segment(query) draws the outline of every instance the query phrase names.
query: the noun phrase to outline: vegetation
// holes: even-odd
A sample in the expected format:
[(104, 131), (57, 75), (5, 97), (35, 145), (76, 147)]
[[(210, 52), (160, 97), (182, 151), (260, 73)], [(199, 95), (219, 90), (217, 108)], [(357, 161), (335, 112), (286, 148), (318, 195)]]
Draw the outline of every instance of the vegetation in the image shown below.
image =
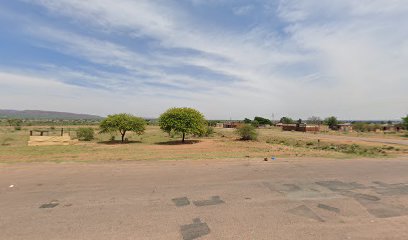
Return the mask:
[(336, 127), (339, 123), (336, 117), (332, 116), (330, 117), (329, 117), (324, 120), (324, 124), (328, 125), (330, 129), (336, 130), (335, 129)]
[(100, 124), (101, 133), (111, 133), (117, 131), (119, 131), (121, 135), (121, 142), (123, 143), (126, 132), (130, 131), (134, 132), (139, 135), (143, 134), (145, 130), (146, 122), (144, 119), (128, 114), (123, 113), (121, 114), (109, 115), (107, 118), (103, 120)]
[(313, 117), (308, 118), (307, 122), (308, 124), (319, 125), (323, 123), (323, 120), (322, 122), (321, 118), (315, 116), (311, 116)]
[(160, 115), (159, 120), (159, 125), (161, 129), (165, 132), (169, 134), (173, 131), (182, 135), (182, 143), (184, 143), (186, 134), (193, 134), (199, 136), (204, 134), (206, 130), (206, 121), (203, 115), (198, 111), (194, 109), (190, 108), (172, 108)]
[(198, 135), (196, 136), (203, 137), (209, 137), (213, 135), (214, 133), (214, 128), (211, 126), (206, 126), (205, 129), (205, 131)]
[(258, 134), (255, 127), (253, 125), (247, 124), (242, 124), (244, 125), (240, 125), (236, 130), (236, 133), (240, 136), (241, 140), (256, 140), (258, 136)]
[(294, 120), (288, 117), (283, 117), (280, 119), (280, 123), (287, 124), (293, 124), (294, 122)]
[(376, 132), (374, 131), (382, 129), (382, 126), (378, 124), (373, 123), (361, 122), (354, 122), (353, 125), (353, 130), (357, 132)]
[(331, 151), (349, 154), (353, 154), (363, 156), (375, 156), (379, 155), (382, 156), (387, 155), (387, 150), (397, 150), (390, 146), (376, 147), (357, 145), (359, 144), (351, 144), (333, 143), (317, 141), (305, 140), (277, 137), (274, 137), (267, 140), (267, 143), (274, 144), (304, 148), (316, 150)]
[(253, 121), (247, 118), (245, 118), (243, 122), (246, 124), (251, 124), (252, 122)]
[[(112, 137), (111, 133), (100, 133), (95, 130), (95, 141), (84, 144), (80, 142), (74, 145), (66, 146), (43, 146), (37, 147), (27, 146), (30, 128), (24, 128), (20, 131), (16, 131), (10, 126), (0, 126), (0, 163), (15, 162), (59, 162), (68, 161), (83, 162), (133, 160), (184, 160), (207, 159), (242, 159), (247, 157), (261, 160), (265, 157), (273, 155), (279, 157), (294, 157), (298, 156), (333, 158), (367, 157), (392, 156), (405, 156), (408, 152), (408, 146), (402, 145), (367, 142), (355, 137), (354, 146), (340, 138), (331, 137), (332, 132), (324, 137), (328, 140), (318, 141), (318, 136), (289, 132), (283, 132), (276, 128), (256, 130), (259, 134), (257, 141), (236, 141), (237, 137), (236, 132), (229, 129), (220, 128), (214, 129), (215, 133), (202, 140), (200, 144), (193, 144), (180, 147), (173, 143), (174, 139), (155, 125), (146, 126), (145, 134), (141, 135), (131, 132), (126, 133), (126, 138), (133, 140), (128, 143), (109, 147), (105, 143)], [(404, 132), (380, 136), (389, 139), (400, 139)], [(74, 134), (78, 128), (77, 126), (64, 127), (64, 132)], [(366, 137), (378, 137), (378, 134), (368, 133), (360, 133), (353, 136)], [(55, 129), (59, 132), (60, 126), (56, 124)]]
[(261, 125), (272, 125), (272, 124), (271, 120), (264, 118), (256, 116), (254, 119), (254, 121), (258, 122), (260, 126)]
[(402, 118), (402, 124), (405, 130), (408, 130), (408, 114), (407, 116)]
[(90, 141), (94, 139), (94, 129), (89, 127), (82, 127), (77, 129), (77, 138), (81, 141)]

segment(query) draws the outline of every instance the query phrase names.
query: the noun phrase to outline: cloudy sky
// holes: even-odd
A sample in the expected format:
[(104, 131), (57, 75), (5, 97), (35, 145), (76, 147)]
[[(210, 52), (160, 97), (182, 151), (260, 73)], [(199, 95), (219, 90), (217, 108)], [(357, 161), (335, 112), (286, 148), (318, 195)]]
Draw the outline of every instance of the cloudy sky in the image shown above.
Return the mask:
[(208, 119), (240, 119), (257, 115), (275, 119), (285, 116), (305, 119), (313, 115), (323, 117), (334, 115), (342, 119), (398, 119), (408, 112), (408, 0), (188, 0), (4, 0), (0, 4), (0, 109), (41, 109), (105, 115), (112, 113), (126, 112), (145, 117), (155, 117), (168, 108), (175, 106), (197, 107)]

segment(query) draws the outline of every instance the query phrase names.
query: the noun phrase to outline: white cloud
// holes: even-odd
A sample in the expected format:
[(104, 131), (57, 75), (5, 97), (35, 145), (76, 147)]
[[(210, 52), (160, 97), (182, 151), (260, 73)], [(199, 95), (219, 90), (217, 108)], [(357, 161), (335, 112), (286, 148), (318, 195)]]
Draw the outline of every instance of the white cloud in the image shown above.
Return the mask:
[[(56, 16), (61, 14), (76, 21), (81, 25), (96, 30), (102, 29), (112, 34), (125, 33), (134, 38), (147, 37), (154, 39), (158, 48), (176, 49), (181, 48), (194, 50), (200, 53), (187, 56), (171, 55), (155, 52), (147, 56), (115, 43), (81, 36), (63, 31), (42, 30), (38, 33), (58, 45), (66, 46), (59, 51), (85, 58), (97, 64), (110, 64), (124, 67), (131, 71), (142, 72), (154, 78), (156, 83), (190, 86), (191, 91), (181, 91), (175, 93), (190, 98), (189, 104), (199, 107), (211, 117), (217, 118), (253, 116), (258, 114), (267, 116), (274, 112), (278, 115), (288, 115), (305, 118), (311, 115), (336, 115), (342, 118), (396, 118), (407, 112), (408, 69), (404, 66), (408, 59), (407, 41), (408, 33), (408, 8), (404, 0), (365, 0), (305, 1), (281, 0), (278, 8), (274, 9), (283, 28), (283, 33), (270, 28), (268, 24), (259, 24), (248, 30), (239, 32), (220, 28), (210, 29), (193, 21), (195, 16), (185, 11), (174, 2), (168, 1), (92, 0), (88, 1), (72, 0), (41, 0), (32, 2), (43, 6)], [(236, 81), (230, 84), (216, 83), (180, 73), (167, 73), (160, 70), (161, 66), (177, 66), (189, 64), (204, 67), (212, 71), (235, 77)], [(255, 14), (250, 5), (240, 5), (233, 9), (238, 14)], [(192, 92), (194, 88), (206, 88), (211, 90), (205, 94)], [(183, 104), (183, 101), (171, 101), (167, 103)], [(204, 2), (193, 0), (198, 6)], [(162, 105), (158, 107), (152, 112), (158, 112)], [(214, 1), (219, 5), (224, 1)]]

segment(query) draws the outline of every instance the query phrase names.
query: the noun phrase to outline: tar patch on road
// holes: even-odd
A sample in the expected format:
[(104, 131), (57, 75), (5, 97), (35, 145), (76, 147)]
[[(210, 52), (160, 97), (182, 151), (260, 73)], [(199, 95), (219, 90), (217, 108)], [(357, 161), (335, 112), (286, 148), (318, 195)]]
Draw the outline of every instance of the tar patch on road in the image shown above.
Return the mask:
[(192, 224), (184, 225), (181, 226), (180, 229), (181, 234), (183, 238), (183, 240), (192, 240), (208, 234), (210, 233), (210, 229), (206, 223), (200, 222), (202, 221), (198, 218), (197, 218), (195, 219), (194, 219)]
[(338, 208), (323, 204), (318, 204), (317, 207), (325, 210), (337, 213), (340, 213), (340, 209)]
[(200, 207), (205, 206), (216, 205), (225, 203), (224, 201), (220, 199), (220, 196), (212, 196), (211, 199), (207, 200), (193, 201), (195, 202), (193, 202), (195, 206)]
[(181, 207), (185, 206), (190, 205), (190, 202), (188, 198), (186, 197), (182, 197), (180, 198), (176, 198), (172, 199), (173, 203), (178, 207)]
[(59, 205), (60, 204), (56, 201), (52, 201), (52, 202), (44, 204), (43, 204), (39, 207), (40, 209), (49, 208), (53, 208)]
[(316, 182), (316, 184), (327, 188), (334, 192), (352, 190), (360, 189), (364, 189), (367, 188), (363, 185), (358, 183), (353, 182), (349, 183), (335, 180), (333, 181), (324, 181)]
[(289, 213), (299, 216), (315, 220), (319, 222), (323, 222), (325, 221), (308, 207), (304, 205), (301, 205), (301, 206), (288, 210)]

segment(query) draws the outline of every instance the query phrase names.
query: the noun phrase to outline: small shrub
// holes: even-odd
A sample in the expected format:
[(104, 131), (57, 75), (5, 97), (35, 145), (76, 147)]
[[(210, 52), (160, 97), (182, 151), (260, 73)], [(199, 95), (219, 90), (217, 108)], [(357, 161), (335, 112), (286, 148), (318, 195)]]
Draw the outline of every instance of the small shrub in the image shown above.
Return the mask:
[(111, 142), (115, 141), (115, 136), (113, 135), (110, 136), (110, 140)]
[(20, 131), (22, 129), (21, 126), (16, 126), (13, 128), (17, 131)]
[(208, 137), (214, 134), (214, 128), (211, 126), (207, 126), (203, 132), (199, 134), (198, 133), (198, 137)]
[(244, 125), (240, 125), (236, 130), (236, 132), (241, 138), (241, 140), (256, 140), (258, 136), (258, 134), (255, 127), (251, 125), (247, 124), (242, 124)]
[(94, 139), (94, 130), (91, 128), (78, 128), (77, 133), (77, 138), (81, 141), (90, 141)]

